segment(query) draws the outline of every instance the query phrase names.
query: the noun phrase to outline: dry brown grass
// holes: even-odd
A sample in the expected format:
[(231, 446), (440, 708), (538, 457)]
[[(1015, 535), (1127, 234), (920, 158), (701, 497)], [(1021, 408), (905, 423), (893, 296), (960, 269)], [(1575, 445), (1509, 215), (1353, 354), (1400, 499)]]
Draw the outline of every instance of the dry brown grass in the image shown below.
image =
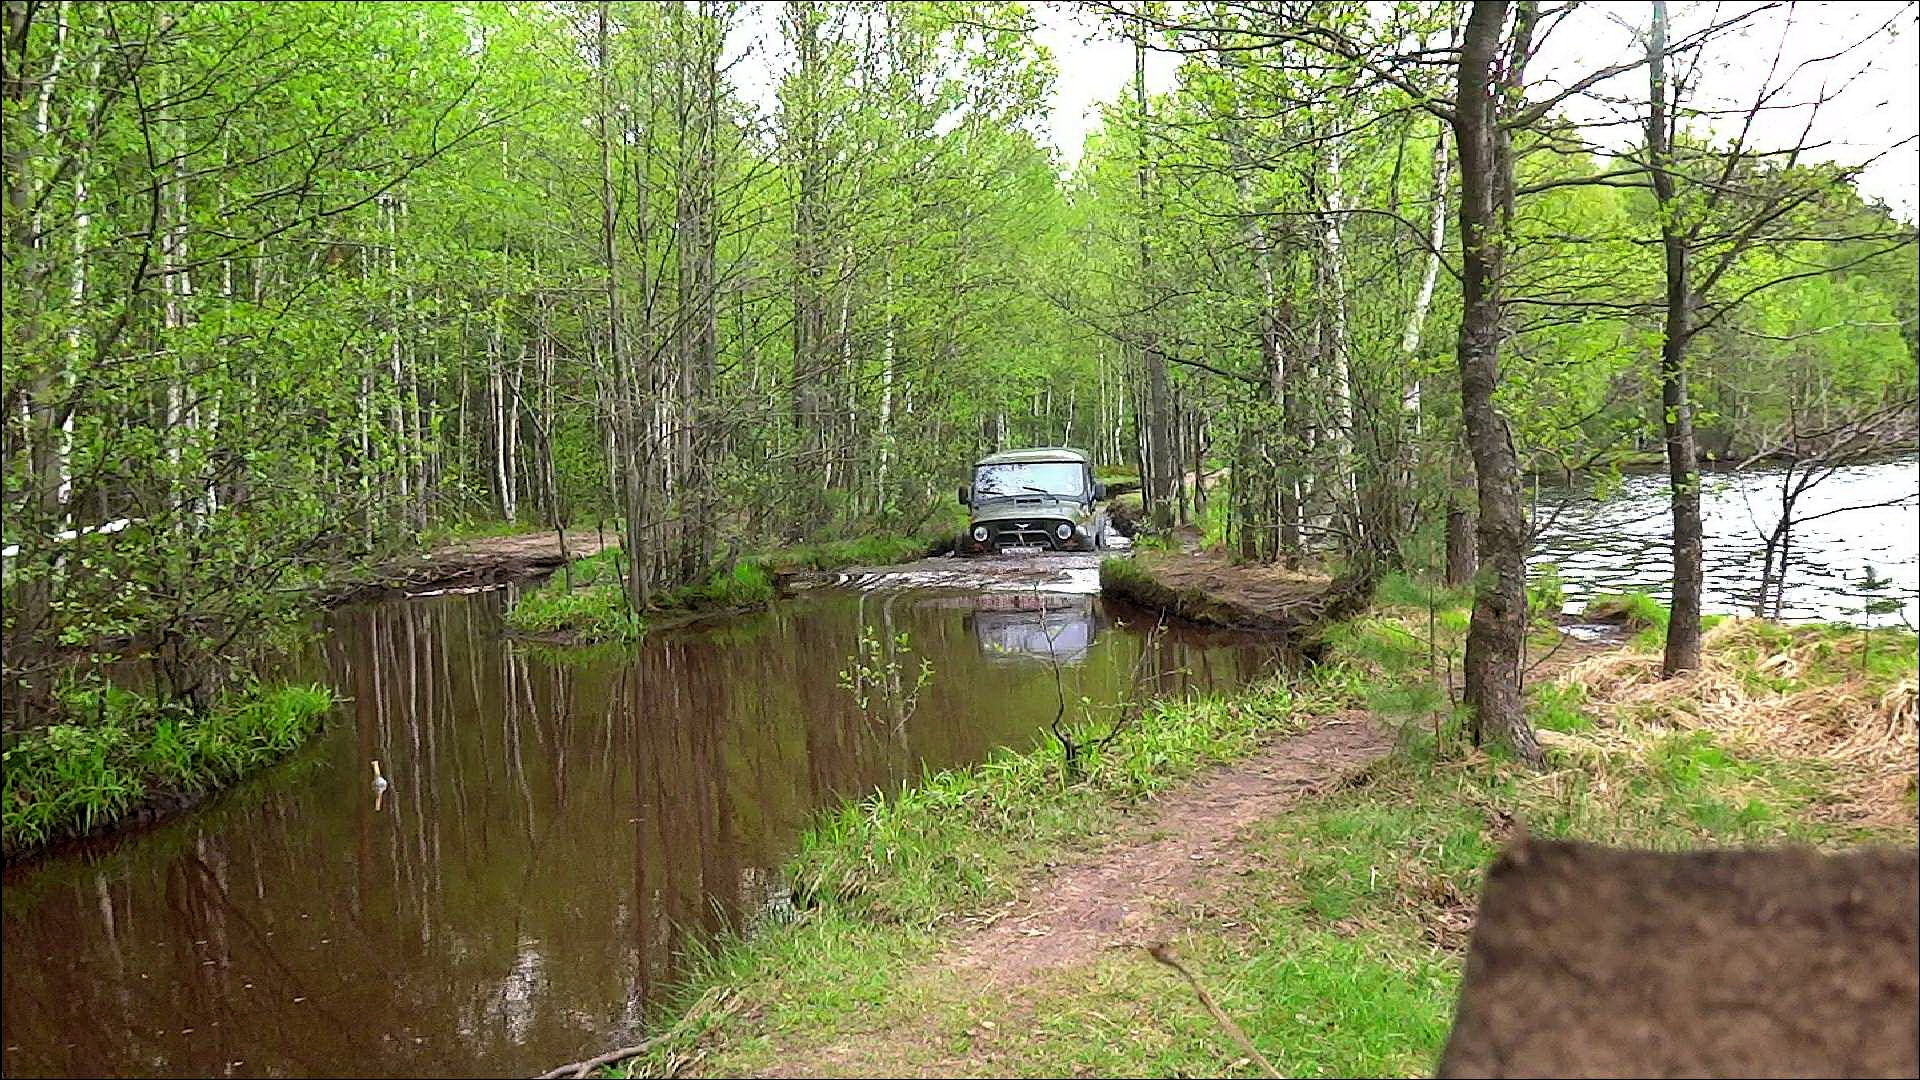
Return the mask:
[(1881, 635), (1871, 644), (1879, 659), (1867, 664), (1865, 638), (1816, 626), (1788, 628), (1758, 620), (1729, 619), (1712, 626), (1705, 635), (1702, 668), (1672, 679), (1661, 679), (1659, 653), (1628, 649), (1591, 657), (1567, 669), (1562, 679), (1583, 688), (1591, 715), (1613, 729), (1593, 733), (1589, 740), (1558, 738), (1551, 742), (1610, 741), (1630, 728), (1653, 734), (1705, 727), (1724, 739), (1776, 754), (1824, 760), (1836, 764), (1843, 794), (1855, 805), (1842, 808), (1864, 824), (1909, 823), (1914, 815), (1909, 797), (1920, 752), (1916, 716), (1920, 711), (1920, 684), (1913, 673), (1911, 635)]

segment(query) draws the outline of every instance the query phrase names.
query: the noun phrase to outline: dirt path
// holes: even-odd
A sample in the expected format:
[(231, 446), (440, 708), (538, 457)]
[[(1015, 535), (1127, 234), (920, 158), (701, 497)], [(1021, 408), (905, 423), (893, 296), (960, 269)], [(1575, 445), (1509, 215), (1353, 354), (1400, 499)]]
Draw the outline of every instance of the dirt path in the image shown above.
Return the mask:
[(1161, 931), (1156, 911), (1189, 895), (1208, 878), (1235, 871), (1243, 857), (1239, 832), (1308, 794), (1340, 781), (1392, 749), (1390, 738), (1359, 715), (1327, 721), (1299, 735), (1282, 739), (1246, 760), (1216, 770), (1157, 803), (1153, 816), (1144, 823), (1145, 838), (1110, 847), (1085, 863), (1062, 868), (1023, 899), (989, 917), (985, 924), (958, 941), (942, 962), (976, 971), (993, 983), (1019, 982), (1044, 969), (1087, 962), (1103, 949), (1151, 943)]
[[(1216, 769), (1153, 802), (1151, 812), (1123, 839), (1035, 882), (1015, 902), (979, 918), (918, 973), (922, 980), (962, 986), (974, 997), (1018, 1000), (1055, 973), (1090, 965), (1105, 950), (1148, 945), (1171, 931), (1174, 913), (1228, 881), (1249, 862), (1243, 832), (1306, 796), (1343, 782), (1392, 750), (1391, 737), (1358, 713), (1323, 721), (1305, 732), (1278, 740), (1243, 761)], [(1008, 1044), (993, 1050), (977, 1046), (956, 1058), (938, 1017), (925, 1015), (823, 1045), (803, 1043), (781, 1047), (774, 1076), (956, 1076), (990, 1066), (990, 1072), (1018, 1072), (1018, 1032), (1007, 1031)]]
[[(555, 530), (487, 537), (457, 542), (383, 564), (369, 574), (328, 587), (322, 596), (325, 603), (336, 604), (368, 599), (396, 590), (423, 595), (436, 591), (477, 590), (548, 572), (564, 562), (559, 534)], [(565, 553), (572, 558), (588, 556), (618, 545), (615, 533), (601, 535), (592, 530), (567, 531)]]

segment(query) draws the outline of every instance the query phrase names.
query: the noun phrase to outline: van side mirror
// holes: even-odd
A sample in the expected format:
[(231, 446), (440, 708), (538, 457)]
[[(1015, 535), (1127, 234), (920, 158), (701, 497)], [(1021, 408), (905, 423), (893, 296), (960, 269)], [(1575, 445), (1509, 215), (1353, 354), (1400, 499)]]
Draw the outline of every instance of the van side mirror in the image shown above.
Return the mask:
[(966, 506), (970, 506), (970, 492), (968, 487), (963, 485), (958, 488), (958, 500), (961, 505)]
[(1095, 481), (1093, 488), (1094, 500), (1099, 501), (1104, 500), (1108, 498), (1107, 485), (1102, 481)]

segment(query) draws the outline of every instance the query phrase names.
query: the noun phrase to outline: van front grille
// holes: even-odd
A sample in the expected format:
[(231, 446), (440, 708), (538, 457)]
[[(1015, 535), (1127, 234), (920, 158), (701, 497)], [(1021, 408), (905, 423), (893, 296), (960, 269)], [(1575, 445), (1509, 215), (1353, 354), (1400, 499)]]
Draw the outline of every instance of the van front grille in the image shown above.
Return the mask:
[(995, 544), (999, 547), (1039, 547), (1051, 549), (1058, 547), (1054, 531), (1060, 522), (1054, 521), (1035, 521), (1023, 523), (1010, 522), (998, 523), (993, 526)]

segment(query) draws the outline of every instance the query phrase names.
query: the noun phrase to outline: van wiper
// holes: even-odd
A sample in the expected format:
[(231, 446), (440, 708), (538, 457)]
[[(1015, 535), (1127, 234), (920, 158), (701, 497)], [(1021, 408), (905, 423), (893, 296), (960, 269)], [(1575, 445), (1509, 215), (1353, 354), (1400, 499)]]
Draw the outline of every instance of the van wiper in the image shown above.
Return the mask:
[[(983, 491), (978, 493), (978, 498), (982, 500), (991, 499), (1008, 499), (1022, 497), (1018, 492), (991, 492)], [(1029, 485), (1021, 485), (1022, 491), (1036, 494), (1053, 498), (1071, 498), (1071, 496), (1065, 496), (1040, 488)]]

